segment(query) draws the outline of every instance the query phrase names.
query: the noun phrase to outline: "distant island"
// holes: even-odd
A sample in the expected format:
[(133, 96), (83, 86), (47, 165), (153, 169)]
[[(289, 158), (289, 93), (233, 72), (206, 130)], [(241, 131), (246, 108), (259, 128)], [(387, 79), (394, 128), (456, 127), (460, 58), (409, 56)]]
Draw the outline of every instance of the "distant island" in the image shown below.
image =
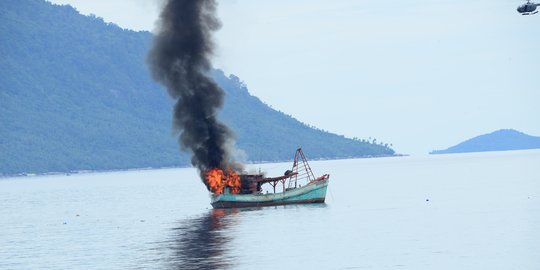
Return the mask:
[(481, 135), (470, 139), (444, 150), (435, 150), (429, 153), (432, 154), (441, 154), (460, 153), (475, 152), (498, 151), (534, 149), (540, 148), (540, 137), (533, 136), (511, 129), (501, 129), (488, 134)]
[[(1, 0), (0, 5), (0, 54), (2, 58), (0, 65), (0, 176), (35, 173), (122, 170), (127, 169), (190, 166), (190, 154), (180, 151), (172, 126), (171, 113), (172, 102), (165, 90), (151, 79), (145, 61), (152, 39), (151, 32), (123, 29), (96, 16), (83, 16), (70, 6), (52, 4), (44, 0)], [(237, 147), (243, 151), (238, 154), (243, 162), (272, 162), (292, 159), (297, 147), (302, 147), (309, 159), (327, 159), (386, 156), (395, 155), (390, 145), (379, 141), (348, 138), (308, 125), (283, 112), (275, 110), (250, 93), (244, 82), (238, 77), (216, 69), (210, 74), (225, 92), (224, 106), (218, 117), (235, 131)]]

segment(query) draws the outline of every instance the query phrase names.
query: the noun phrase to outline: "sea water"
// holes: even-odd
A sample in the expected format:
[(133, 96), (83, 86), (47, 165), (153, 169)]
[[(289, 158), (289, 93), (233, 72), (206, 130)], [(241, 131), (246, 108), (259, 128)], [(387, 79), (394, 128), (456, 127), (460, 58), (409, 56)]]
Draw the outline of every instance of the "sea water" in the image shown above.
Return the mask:
[[(331, 174), (326, 204), (283, 206), (245, 209), (211, 210), (209, 195), (194, 169), (168, 169), (9, 178), (0, 179), (0, 269), (407, 269), (540, 269), (540, 150), (323, 161), (309, 162), (316, 175)], [(265, 171), (270, 176), (278, 176), (291, 167), (290, 163), (250, 165), (248, 169)]]

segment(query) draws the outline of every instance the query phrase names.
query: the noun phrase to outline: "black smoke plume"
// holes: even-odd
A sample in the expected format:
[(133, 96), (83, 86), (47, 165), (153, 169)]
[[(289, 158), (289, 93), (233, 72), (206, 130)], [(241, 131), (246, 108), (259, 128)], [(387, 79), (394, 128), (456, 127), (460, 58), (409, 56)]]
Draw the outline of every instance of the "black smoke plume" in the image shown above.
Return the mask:
[(217, 113), (224, 101), (224, 91), (208, 76), (212, 67), (210, 61), (213, 51), (212, 33), (221, 27), (220, 21), (215, 16), (217, 5), (216, 0), (167, 0), (161, 12), (157, 30), (155, 34), (153, 46), (150, 51), (147, 60), (153, 78), (165, 86), (172, 98), (176, 100), (173, 116), (174, 127), (179, 131), (179, 141), (181, 148), (192, 152), (192, 163), (199, 171), (204, 182), (204, 172), (211, 168), (232, 169), (239, 169), (232, 161), (230, 151), (233, 141), (233, 134), (231, 130), (217, 119)]

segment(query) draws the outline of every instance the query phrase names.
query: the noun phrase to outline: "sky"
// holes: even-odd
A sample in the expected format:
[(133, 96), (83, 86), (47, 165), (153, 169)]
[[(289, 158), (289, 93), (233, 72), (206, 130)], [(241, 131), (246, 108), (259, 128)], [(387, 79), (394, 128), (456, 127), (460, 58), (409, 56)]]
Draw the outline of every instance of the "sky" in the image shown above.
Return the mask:
[[(348, 137), (375, 138), (380, 142), (391, 143), (397, 153), (423, 155), (434, 149), (444, 149), (472, 137), (505, 128), (510, 128), (540, 137), (540, 88), (537, 84), (540, 78), (540, 15), (522, 16), (515, 11), (522, 1), (510, 0), (442, 0), (438, 1), (418, 0), (399, 1), (357, 0), (328, 1), (324, 0), (219, 0), (218, 14), (223, 26), (215, 35), (217, 49), (213, 64), (228, 74), (235, 74), (247, 84), (250, 92), (275, 109), (282, 111), (307, 124)], [(70, 4), (83, 14), (94, 14), (123, 28), (152, 31), (163, 0), (50, 0), (58, 4)]]

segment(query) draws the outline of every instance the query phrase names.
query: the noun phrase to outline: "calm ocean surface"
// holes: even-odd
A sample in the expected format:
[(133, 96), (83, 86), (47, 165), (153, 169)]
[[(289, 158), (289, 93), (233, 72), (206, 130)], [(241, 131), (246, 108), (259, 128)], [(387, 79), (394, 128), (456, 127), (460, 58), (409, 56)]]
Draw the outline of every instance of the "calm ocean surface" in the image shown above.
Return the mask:
[[(491, 269), (540, 269), (540, 150), (505, 152), (309, 162), (317, 176), (327, 172), (331, 175), (326, 204), (285, 206), (240, 210), (212, 210), (207, 192), (194, 169), (172, 169), (0, 179), (0, 269)], [(250, 169), (266, 171), (270, 177), (281, 175), (292, 163), (250, 165)]]

